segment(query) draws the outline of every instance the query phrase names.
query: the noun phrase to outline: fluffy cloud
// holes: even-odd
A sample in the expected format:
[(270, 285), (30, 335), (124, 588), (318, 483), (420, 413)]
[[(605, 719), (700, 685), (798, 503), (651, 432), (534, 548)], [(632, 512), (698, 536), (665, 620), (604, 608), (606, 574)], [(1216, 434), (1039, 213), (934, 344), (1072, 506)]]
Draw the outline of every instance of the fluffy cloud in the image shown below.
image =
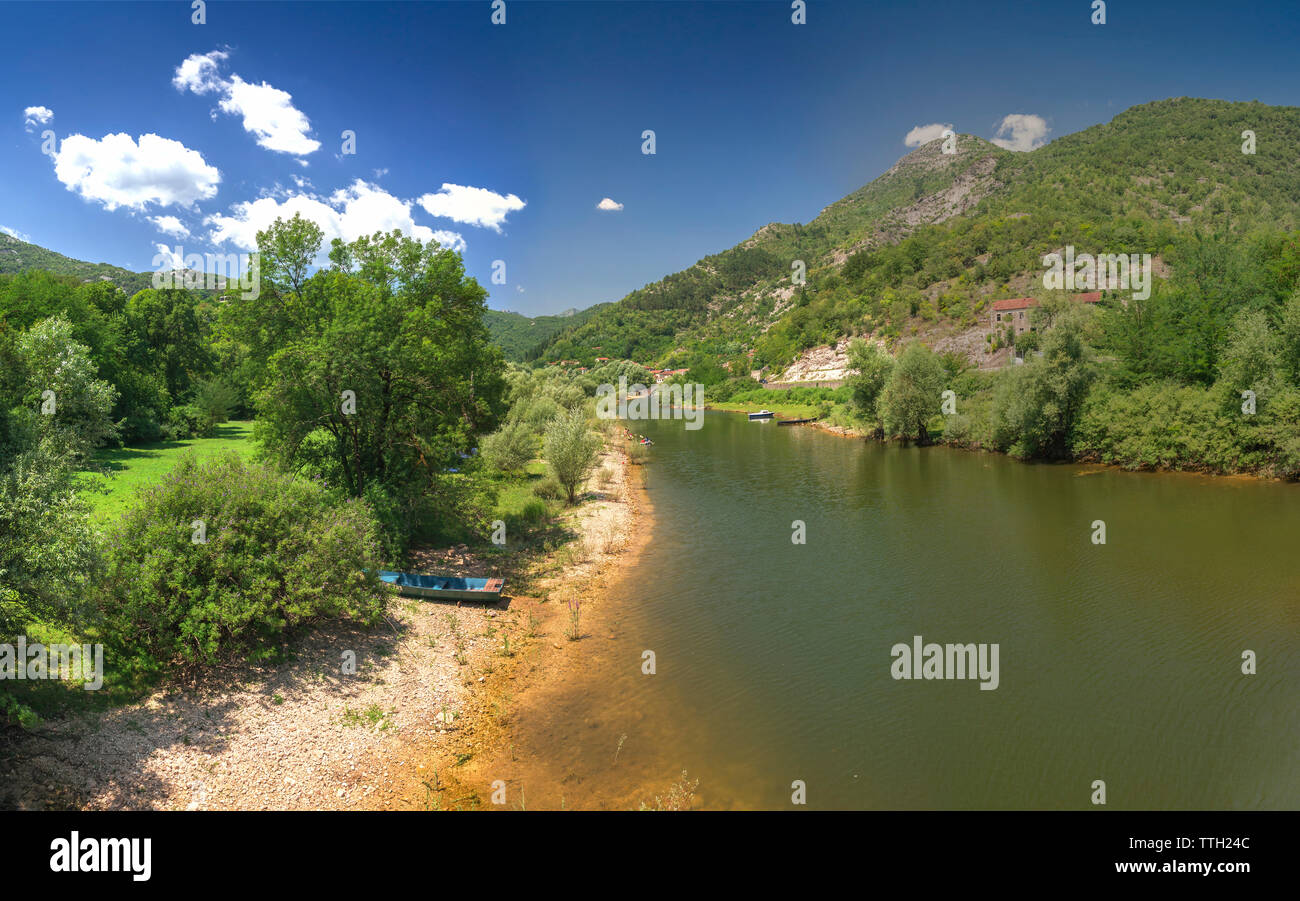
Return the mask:
[(435, 230), (433, 233), (433, 239), (444, 248), (461, 253), (465, 251), (467, 245), (462, 235), (456, 232), (444, 230)]
[(1042, 117), (1032, 114), (1010, 114), (1003, 119), (996, 131), (996, 136), (991, 140), (994, 144), (1012, 151), (1029, 151), (1045, 144), (1047, 135), (1050, 130), (1046, 122)]
[(177, 89), (183, 92), (187, 90), (197, 94), (204, 94), (222, 90), (225, 83), (218, 73), (220, 63), (228, 58), (228, 53), (221, 51), (213, 51), (207, 54), (194, 54), (184, 60), (176, 69), (172, 82)]
[(66, 137), (54, 157), (56, 178), (70, 189), (112, 211), (120, 206), (141, 210), (150, 205), (191, 207), (198, 201), (214, 197), (221, 179), (219, 171), (205, 161), (202, 155), (177, 141), (150, 134), (141, 135), (138, 142), (129, 135), (120, 132), (96, 140), (77, 134)]
[(46, 107), (42, 106), (31, 106), (24, 109), (24, 122), (26, 130), (29, 132), (33, 131), (37, 126), (46, 124), (52, 120), (54, 116), (53, 111)]
[(624, 204), (615, 201), (608, 197), (605, 197), (596, 205), (596, 209), (604, 211), (620, 211), (624, 209)]
[(419, 204), (432, 216), (447, 218), (459, 223), (489, 228), (499, 233), (508, 213), (525, 208), (526, 203), (514, 194), (501, 195), (487, 189), (444, 183), (438, 193), (428, 193), (418, 199)]
[(189, 237), (191, 233), (188, 227), (183, 224), (176, 216), (155, 216), (153, 217), (148, 217), (150, 222), (161, 232), (179, 238), (185, 238)]
[(237, 74), (227, 79), (220, 75), (220, 65), (229, 55), (223, 51), (214, 51), (207, 54), (194, 54), (186, 58), (175, 71), (172, 83), (180, 92), (189, 91), (199, 95), (215, 93), (220, 95), (219, 107), (222, 112), (242, 117), (245, 130), (254, 135), (259, 146), (277, 152), (298, 156), (309, 154), (320, 148), (320, 142), (307, 136), (311, 129), (309, 118), (293, 105), (291, 95), (266, 83), (256, 84), (245, 81)]
[(158, 271), (175, 270), (181, 270), (186, 268), (184, 261), (184, 256), (176, 253), (173, 249), (164, 244), (159, 243), (154, 245), (158, 256), (162, 258), (162, 261)]
[(256, 200), (234, 204), (229, 215), (215, 214), (204, 220), (211, 227), (210, 238), (216, 244), (230, 243), (241, 249), (256, 250), (256, 233), (267, 228), (279, 217), (289, 219), (297, 214), (316, 223), (324, 232), (322, 259), (332, 239), (339, 238), (348, 241), (376, 232), (397, 230), (423, 242), (435, 241), (445, 247), (463, 252), (466, 244), (460, 234), (448, 231), (437, 231), (415, 223), (411, 216), (412, 203), (393, 196), (376, 185), (358, 179), (349, 187), (326, 197), (303, 193), (279, 197), (263, 197)]
[(952, 124), (933, 123), (926, 125), (916, 126), (908, 132), (904, 139), (905, 146), (912, 147), (919, 147), (942, 137), (945, 130), (953, 130)]
[(8, 235), (16, 239), (26, 242), (30, 242), (30, 237), (24, 233), (20, 232), (12, 227), (4, 226), (0, 226), (0, 232)]

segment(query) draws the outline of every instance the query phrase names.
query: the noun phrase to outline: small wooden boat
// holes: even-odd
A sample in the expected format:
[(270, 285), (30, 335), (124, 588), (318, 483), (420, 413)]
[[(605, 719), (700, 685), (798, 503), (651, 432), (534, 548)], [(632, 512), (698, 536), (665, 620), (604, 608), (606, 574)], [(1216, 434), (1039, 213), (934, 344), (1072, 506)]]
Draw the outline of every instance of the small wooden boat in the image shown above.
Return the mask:
[(466, 600), (491, 602), (499, 599), (505, 586), (502, 578), (467, 578), (408, 573), (380, 570), (379, 575), (381, 581), (395, 585), (401, 595), (434, 600)]
[(758, 412), (752, 412), (747, 414), (749, 421), (772, 419), (776, 414), (772, 411), (764, 409)]
[(816, 417), (811, 418), (796, 419), (784, 420), (777, 420), (777, 426), (789, 426), (809, 423), (817, 421)]

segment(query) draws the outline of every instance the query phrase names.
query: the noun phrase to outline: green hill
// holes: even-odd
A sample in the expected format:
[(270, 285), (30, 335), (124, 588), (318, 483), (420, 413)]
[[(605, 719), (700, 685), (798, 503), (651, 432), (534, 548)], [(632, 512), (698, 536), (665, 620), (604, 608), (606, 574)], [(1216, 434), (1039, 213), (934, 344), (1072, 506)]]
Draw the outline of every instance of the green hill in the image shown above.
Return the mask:
[[(1057, 139), (1032, 153), (1009, 152), (972, 135), (959, 136), (955, 154), (944, 155), (938, 140), (909, 153), (876, 180), (822, 210), (809, 224), (767, 224), (746, 241), (636, 291), (554, 336), (543, 355), (591, 360), (598, 345), (606, 356), (627, 357), (645, 363), (782, 367), (805, 349), (860, 333), (896, 337), (923, 328), (957, 331), (978, 325), (990, 300), (1033, 291), (1043, 254), (1071, 244), (1080, 252), (1149, 253), (1159, 260), (1190, 235), (1204, 232), (1237, 242), (1256, 229), (1293, 230), (1300, 221), (1300, 108), (1180, 97), (1133, 107), (1106, 123)], [(791, 265), (799, 259), (807, 266), (807, 285), (791, 285)], [(1242, 153), (1243, 130), (1257, 134), (1257, 153)]]
[(522, 361), (534, 355), (551, 338), (566, 328), (572, 328), (585, 322), (595, 313), (609, 304), (601, 304), (581, 311), (569, 310), (559, 314), (541, 316), (530, 318), (516, 312), (491, 310), (486, 311), (484, 320), (493, 342), (500, 346), (508, 360)]
[(117, 285), (130, 295), (151, 285), (152, 273), (137, 273), (106, 263), (91, 263), (71, 258), (39, 246), (22, 241), (10, 235), (0, 233), (0, 274), (13, 274), (31, 270), (46, 270), (56, 274), (76, 277), (83, 282), (110, 281)]

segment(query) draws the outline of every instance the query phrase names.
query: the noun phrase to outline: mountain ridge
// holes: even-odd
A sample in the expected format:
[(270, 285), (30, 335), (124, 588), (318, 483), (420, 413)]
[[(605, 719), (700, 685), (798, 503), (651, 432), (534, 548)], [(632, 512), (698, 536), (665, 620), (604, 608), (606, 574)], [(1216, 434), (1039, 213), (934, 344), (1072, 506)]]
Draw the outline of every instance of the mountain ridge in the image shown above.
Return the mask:
[[(1039, 270), (1041, 255), (1062, 246), (1159, 254), (1187, 229), (1295, 228), (1300, 221), (1300, 163), (1286, 150), (1300, 140), (1300, 108), (1193, 98), (1171, 98), (1130, 107), (1105, 122), (1056, 139), (1032, 152), (1012, 152), (972, 135), (957, 135), (955, 154), (942, 154), (943, 138), (907, 153), (878, 178), (827, 206), (808, 224), (767, 223), (742, 242), (628, 294), (585, 322), (562, 330), (543, 349), (545, 356), (590, 359), (592, 346), (616, 347), (618, 356), (665, 365), (712, 362), (734, 371), (752, 357), (756, 366), (783, 367), (805, 349), (884, 329), (894, 338), (915, 326), (914, 318), (971, 328), (993, 295), (1022, 290)], [(1256, 154), (1242, 153), (1243, 130), (1262, 135)], [(806, 285), (793, 284), (790, 267), (801, 259), (807, 270)]]

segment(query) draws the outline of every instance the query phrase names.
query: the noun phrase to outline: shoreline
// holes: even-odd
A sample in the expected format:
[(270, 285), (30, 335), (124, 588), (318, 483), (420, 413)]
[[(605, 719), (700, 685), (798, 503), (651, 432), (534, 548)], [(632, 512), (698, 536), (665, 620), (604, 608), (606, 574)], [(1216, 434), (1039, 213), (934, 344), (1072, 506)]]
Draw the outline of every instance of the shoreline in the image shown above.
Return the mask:
[[(541, 659), (572, 671), (582, 656), (556, 655), (553, 648), (583, 646), (611, 614), (608, 589), (638, 555), (644, 543), (634, 539), (649, 513), (642, 478), (634, 474), (622, 439), (608, 437), (597, 464), (611, 472), (598, 490), (593, 474), (581, 504), (558, 515), (574, 537), (551, 552), (520, 551), (517, 594), (505, 596), (506, 606), (434, 603), (395, 596), (383, 624), (371, 630), (335, 623), (308, 629), (291, 640), (286, 660), (275, 664), (228, 664), (213, 668), (195, 688), (169, 682), (129, 705), (48, 719), (30, 733), (12, 733), (0, 739), (0, 807), (7, 809), (161, 809), (165, 810), (440, 809), (484, 806), (491, 790), (465, 777), (467, 764), (510, 747), (511, 699), (537, 682)], [(465, 546), (420, 552), (421, 563), (462, 571), (485, 568)], [(583, 640), (566, 642), (567, 599), (580, 598)], [(340, 660), (355, 654), (355, 675), (341, 672)]]
[[(546, 592), (546, 599), (524, 598), (536, 638), (506, 663), (503, 671), (486, 686), (475, 714), (468, 720), (474, 740), (458, 747), (437, 748), (405, 775), (402, 785), (406, 809), (570, 809), (564, 804), (530, 804), (526, 792), (527, 774), (544, 762), (518, 756), (518, 742), (531, 740), (534, 732), (519, 721), (547, 721), (554, 712), (554, 695), (575, 687), (586, 702), (592, 680), (603, 663), (601, 642), (612, 637), (624, 612), (612, 603), (648, 544), (655, 519), (642, 471), (628, 459), (626, 442), (616, 437), (608, 441), (603, 455), (618, 462), (613, 481), (624, 512), (608, 545), (578, 567), (566, 568), (536, 584)], [(570, 601), (580, 602), (580, 639), (568, 640)], [(583, 521), (581, 543), (593, 532), (592, 516), (583, 517), (586, 504), (575, 512)], [(503, 782), (505, 802), (494, 802), (495, 797)], [(420, 796), (423, 803), (408, 803)]]
[[(1090, 468), (1096, 471), (1112, 470), (1132, 474), (1194, 476), (1213, 479), (1257, 481), (1263, 483), (1273, 482), (1292, 485), (1296, 481), (1256, 471), (1245, 470), (1233, 472), (1222, 472), (1211, 469), (1156, 467), (1127, 467), (1121, 464), (1079, 459), (1058, 460), (1020, 459), (1004, 452), (982, 447), (934, 441), (928, 447), (943, 447), (958, 451), (996, 456), (1024, 465), (1070, 465)], [(837, 437), (861, 439), (865, 441), (877, 440), (859, 429), (834, 424), (819, 419), (800, 425), (814, 428)], [(742, 414), (763, 409), (761, 405), (743, 404), (720, 406), (705, 405), (707, 411)], [(900, 443), (891, 438), (877, 441), (881, 444)], [(789, 415), (790, 407), (786, 405), (784, 415)], [(783, 407), (777, 406), (775, 411), (779, 413)], [(748, 410), (749, 405), (756, 408), (752, 411)]]

